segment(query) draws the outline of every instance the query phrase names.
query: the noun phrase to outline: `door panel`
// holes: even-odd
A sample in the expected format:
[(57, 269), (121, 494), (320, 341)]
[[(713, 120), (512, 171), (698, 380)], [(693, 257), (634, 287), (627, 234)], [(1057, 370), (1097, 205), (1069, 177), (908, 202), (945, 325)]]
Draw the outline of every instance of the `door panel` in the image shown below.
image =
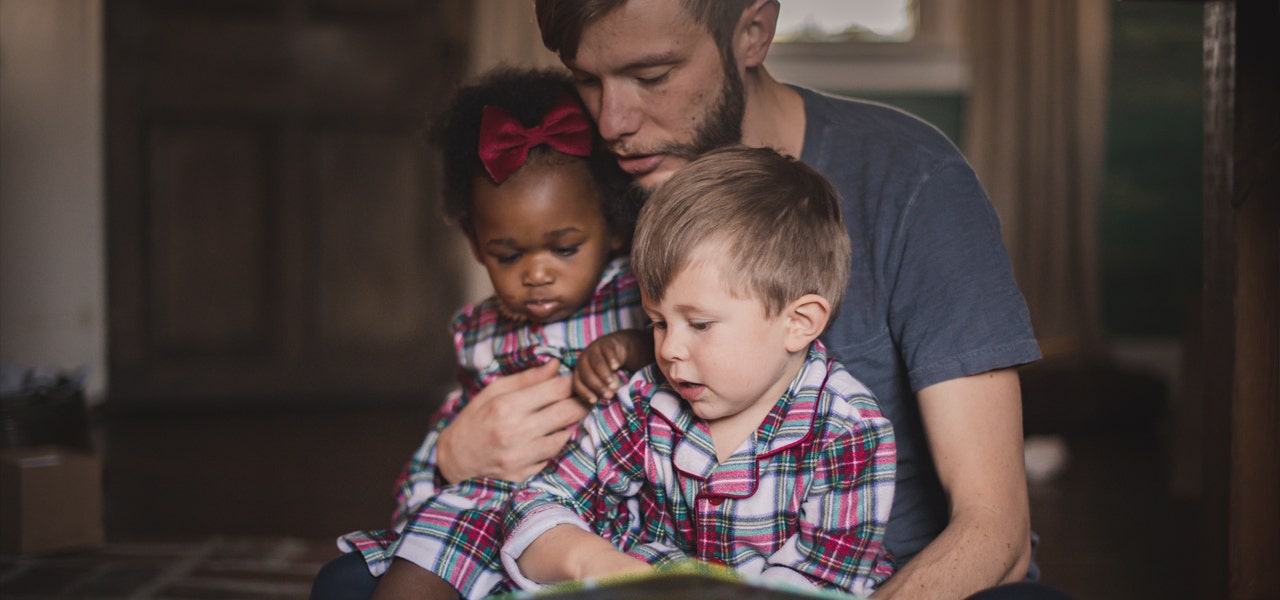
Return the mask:
[(464, 71), (469, 8), (464, 0), (340, 0), (210, 1), (113, 0), (107, 4), (107, 128), (109, 361), (112, 401), (125, 404), (343, 399), (351, 402), (425, 395), (434, 400), (452, 378), (447, 321), (461, 301), (458, 256), (437, 210), (438, 170), (420, 135), (426, 115), (437, 109)]

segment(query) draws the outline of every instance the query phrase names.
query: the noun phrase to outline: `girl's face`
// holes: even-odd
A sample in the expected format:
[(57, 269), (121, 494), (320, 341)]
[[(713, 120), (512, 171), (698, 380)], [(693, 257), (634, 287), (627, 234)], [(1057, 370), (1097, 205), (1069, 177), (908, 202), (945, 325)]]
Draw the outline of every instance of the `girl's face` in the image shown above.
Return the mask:
[(473, 253), (487, 270), (496, 292), (507, 310), (515, 316), (542, 322), (559, 320), (572, 314), (590, 298), (611, 255), (622, 247), (622, 239), (609, 231), (600, 206), (599, 194), (583, 160), (548, 160), (545, 156), (532, 159), (499, 186), (483, 175), (475, 177), (472, 197)]

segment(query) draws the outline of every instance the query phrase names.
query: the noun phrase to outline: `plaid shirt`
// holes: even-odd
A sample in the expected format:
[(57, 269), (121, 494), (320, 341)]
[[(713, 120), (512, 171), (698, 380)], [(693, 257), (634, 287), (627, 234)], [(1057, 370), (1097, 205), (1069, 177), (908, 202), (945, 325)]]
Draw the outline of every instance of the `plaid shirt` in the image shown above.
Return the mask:
[(452, 393), (431, 420), (424, 441), (402, 471), (396, 483), (396, 508), (391, 529), (353, 532), (338, 538), (339, 549), (361, 552), (373, 575), (384, 574), (393, 557), (404, 558), (445, 578), (468, 597), (482, 597), (508, 583), (496, 554), (502, 543), (501, 536), (467, 538), (457, 532), (469, 531), (462, 522), (492, 522), (493, 529), (500, 530), (501, 516), (485, 509), (500, 509), (518, 486), (512, 482), (480, 477), (448, 486), (438, 474), (436, 444), (440, 434), (479, 390), (499, 376), (515, 373), (542, 364), (554, 357), (561, 361), (561, 375), (570, 373), (580, 352), (594, 339), (617, 330), (639, 327), (644, 321), (637, 284), (626, 257), (610, 261), (593, 296), (577, 312), (563, 320), (545, 324), (508, 317), (495, 296), (461, 311), (451, 325), (459, 363), (458, 375), (462, 393)]
[(707, 424), (697, 418), (652, 365), (636, 375), (615, 402), (593, 412), (554, 469), (543, 472), (515, 493), (505, 518), (508, 537), (501, 556), (509, 574), (524, 588), (538, 587), (519, 572), (515, 559), (540, 535), (558, 524), (570, 524), (600, 534), (633, 556), (659, 566), (686, 557), (726, 565), (746, 575), (770, 582), (839, 588), (865, 597), (892, 573), (892, 561), (882, 544), (894, 493), (895, 443), (892, 428), (867, 388), (853, 378), (840, 363), (828, 359), (820, 342), (815, 342), (800, 373), (752, 437), (722, 463), (717, 460)]

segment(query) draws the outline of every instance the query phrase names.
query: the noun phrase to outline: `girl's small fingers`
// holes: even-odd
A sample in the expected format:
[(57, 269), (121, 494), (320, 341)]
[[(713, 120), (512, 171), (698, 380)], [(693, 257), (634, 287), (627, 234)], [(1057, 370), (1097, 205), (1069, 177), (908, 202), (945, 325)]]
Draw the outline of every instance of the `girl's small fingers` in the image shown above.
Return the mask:
[(611, 371), (617, 371), (622, 368), (626, 352), (621, 347), (615, 346), (610, 346), (606, 353), (606, 357)]
[(577, 373), (575, 373), (573, 384), (574, 394), (590, 404), (594, 404), (598, 401), (589, 385), (581, 379)]

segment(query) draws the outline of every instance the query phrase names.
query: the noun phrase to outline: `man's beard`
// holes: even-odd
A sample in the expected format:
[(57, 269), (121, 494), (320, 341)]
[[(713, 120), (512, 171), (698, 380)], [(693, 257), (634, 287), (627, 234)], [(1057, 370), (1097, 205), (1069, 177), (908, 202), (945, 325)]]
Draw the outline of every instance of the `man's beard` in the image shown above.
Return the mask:
[(692, 160), (712, 150), (740, 143), (742, 139), (742, 126), (745, 108), (745, 90), (743, 81), (738, 72), (734, 58), (730, 55), (723, 60), (725, 80), (715, 104), (708, 113), (707, 118), (694, 133), (693, 141), (686, 145), (679, 145), (669, 154)]
[[(745, 89), (743, 80), (738, 72), (735, 60), (731, 54), (722, 59), (724, 79), (718, 98), (708, 112), (706, 118), (694, 132), (692, 141), (688, 143), (666, 142), (644, 152), (648, 154), (663, 154), (691, 161), (710, 151), (727, 146), (742, 143), (742, 126), (745, 109)], [(637, 183), (634, 187), (645, 200), (655, 190), (644, 188)]]

